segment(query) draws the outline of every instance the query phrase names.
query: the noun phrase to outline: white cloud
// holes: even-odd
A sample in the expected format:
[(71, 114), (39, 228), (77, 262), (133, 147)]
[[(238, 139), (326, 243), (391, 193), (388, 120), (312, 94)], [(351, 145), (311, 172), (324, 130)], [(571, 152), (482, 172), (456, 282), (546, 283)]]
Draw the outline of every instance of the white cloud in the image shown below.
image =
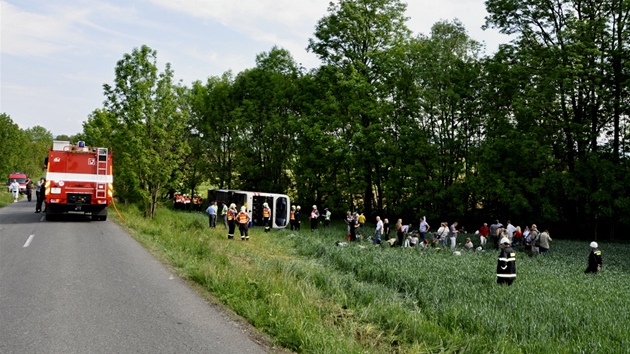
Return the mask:
[(1, 50), (3, 54), (9, 54), (23, 56), (44, 56), (52, 53), (70, 49), (72, 46), (68, 44), (68, 39), (72, 39), (77, 37), (70, 27), (71, 23), (67, 22), (64, 18), (55, 16), (49, 16), (21, 10), (5, 1), (2, 1), (2, 45)]
[[(194, 17), (213, 21), (232, 31), (236, 32), (264, 45), (268, 49), (275, 45), (288, 50), (293, 54), (298, 62), (305, 61), (315, 64), (312, 57), (308, 56), (305, 49), (308, 44), (308, 38), (312, 37), (317, 21), (325, 15), (329, 0), (304, 0), (300, 1), (290, 0), (267, 1), (247, 0), (234, 1), (230, 0), (150, 0), (155, 4), (173, 11), (187, 14)], [(249, 53), (253, 59), (258, 52)], [(240, 46), (236, 42), (235, 47)]]

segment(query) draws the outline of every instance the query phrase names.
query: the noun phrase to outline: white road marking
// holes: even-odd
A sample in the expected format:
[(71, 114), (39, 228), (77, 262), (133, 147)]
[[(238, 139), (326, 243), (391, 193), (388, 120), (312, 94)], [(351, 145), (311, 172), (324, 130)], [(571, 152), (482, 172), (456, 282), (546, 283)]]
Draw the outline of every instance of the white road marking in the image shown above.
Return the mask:
[(42, 215), (41, 219), (40, 217), (40, 221), (44, 221), (45, 217), (45, 215)]
[(34, 237), (34, 235), (30, 235), (23, 247), (24, 248), (28, 247), (32, 241)]

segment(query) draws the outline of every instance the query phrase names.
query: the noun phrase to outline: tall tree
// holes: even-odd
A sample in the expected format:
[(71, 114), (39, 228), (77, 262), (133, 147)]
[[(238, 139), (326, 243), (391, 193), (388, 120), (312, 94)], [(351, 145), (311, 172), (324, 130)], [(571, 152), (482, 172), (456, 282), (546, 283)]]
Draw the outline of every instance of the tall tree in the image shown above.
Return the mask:
[(234, 161), (237, 154), (235, 147), (235, 142), (239, 138), (237, 125), (231, 114), (235, 108), (235, 101), (232, 97), (232, 87), (234, 79), (231, 72), (226, 72), (220, 77), (209, 77), (205, 84), (199, 81), (193, 83), (190, 99), (191, 121), (191, 131), (197, 132), (198, 142), (192, 145), (192, 156), (199, 165), (198, 169), (204, 173), (205, 179), (218, 187), (231, 189), (233, 187)]
[(131, 54), (126, 54), (116, 65), (116, 77), (113, 87), (105, 83), (104, 92), (106, 97), (105, 108), (115, 119), (112, 137), (116, 164), (115, 173), (118, 181), (117, 185), (127, 187), (122, 197), (132, 201), (142, 202), (146, 217), (154, 217), (159, 201), (160, 192), (171, 180), (173, 175), (179, 168), (188, 146), (182, 138), (187, 125), (187, 112), (184, 99), (173, 82), (173, 73), (168, 63), (163, 73), (158, 72), (156, 52), (144, 44), (141, 48), (135, 48)]
[(418, 92), (417, 105), (407, 104), (414, 108), (415, 128), (423, 132), (431, 145), (425, 162), (426, 183), (417, 182), (416, 189), (424, 191), (419, 193), (424, 200), (431, 200), (436, 204), (429, 207), (441, 215), (451, 216), (464, 215), (470, 205), (469, 191), (465, 185), (476, 169), (476, 151), (483, 134), (480, 128), (482, 106), (480, 100), (481, 87), (480, 80), (482, 70), (480, 58), (482, 45), (469, 37), (462, 23), (456, 20), (451, 22), (443, 21), (433, 24), (429, 38), (416, 38), (416, 49), (409, 54), (410, 67), (413, 71), (410, 75)]
[(302, 74), (288, 51), (273, 46), (270, 52), (258, 55), (256, 60), (257, 66), (241, 73), (236, 77), (233, 87), (232, 96), (236, 103), (236, 107), (232, 114), (238, 125), (237, 138), (234, 143), (239, 155), (235, 159), (235, 170), (241, 188), (274, 192), (285, 192), (290, 184), (288, 167), (293, 157), (294, 147), (294, 136), (291, 123), (297, 114), (295, 99), (298, 78)]
[(559, 209), (560, 219), (592, 229), (602, 217), (613, 218), (614, 194), (602, 175), (617, 175), (616, 169), (623, 164), (600, 164), (601, 159), (617, 161), (622, 157), (620, 139), (623, 131), (622, 118), (627, 115), (628, 72), (625, 68), (629, 59), (627, 22), (630, 11), (629, 1), (623, 0), (586, 1), (576, 0), (553, 2), (538, 0), (515, 1), (509, 0), (488, 0), (486, 4), (490, 15), (487, 19), (488, 25), (498, 27), (502, 32), (515, 35), (516, 39), (512, 50), (505, 48), (505, 53), (510, 53), (509, 61), (519, 67), (515, 72), (524, 72), (521, 91), (514, 95), (514, 119), (520, 127), (531, 127), (553, 152), (555, 164), (545, 172), (554, 182), (547, 185)]
[(318, 21), (314, 35), (316, 39), (310, 39), (308, 49), (315, 53), (323, 61), (324, 65), (335, 67), (341, 75), (339, 84), (346, 89), (337, 91), (338, 110), (339, 120), (344, 121), (353, 135), (351, 143), (356, 174), (362, 176), (359, 184), (363, 191), (362, 195), (364, 211), (368, 214), (372, 213), (375, 202), (379, 197), (375, 192), (383, 167), (378, 157), (383, 153), (377, 150), (382, 141), (384, 128), (389, 125), (386, 115), (389, 96), (384, 86), (392, 70), (393, 60), (392, 51), (406, 42), (409, 38), (410, 33), (405, 23), (407, 19), (404, 14), (407, 5), (400, 0), (340, 0), (329, 5), (328, 14)]
[(9, 173), (18, 171), (23, 172), (33, 178), (37, 178), (43, 173), (43, 163), (49, 149), (52, 144), (52, 134), (47, 130), (41, 126), (37, 126), (23, 130), (16, 124), (12, 120), (9, 115), (2, 113), (0, 116), (0, 176), (7, 176)]

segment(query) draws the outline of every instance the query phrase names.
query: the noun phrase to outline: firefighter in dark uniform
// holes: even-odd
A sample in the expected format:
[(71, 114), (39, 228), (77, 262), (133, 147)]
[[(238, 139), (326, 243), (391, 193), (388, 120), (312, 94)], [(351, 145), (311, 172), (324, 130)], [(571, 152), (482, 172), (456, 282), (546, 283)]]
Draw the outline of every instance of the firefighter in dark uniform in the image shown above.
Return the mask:
[(298, 205), (294, 214), (295, 218), (295, 229), (296, 231), (300, 231), (301, 227), (300, 215), (300, 211), (301, 207)]
[(515, 259), (516, 255), (515, 251), (511, 248), (509, 239), (504, 237), (500, 240), (501, 250), (498, 260), (497, 267), (497, 283), (511, 285), (516, 277), (516, 270)]
[(234, 203), (232, 203), (229, 208), (227, 212), (228, 234), (228, 239), (233, 239), (235, 230), (236, 223), (238, 212)]
[(250, 218), (246, 211), (246, 207), (242, 206), (240, 211), (237, 216), (237, 220), (239, 224), (239, 229), (241, 236), (241, 240), (249, 240), (248, 229), (248, 225), (250, 221)]
[(295, 221), (295, 215), (296, 209), (295, 205), (293, 205), (291, 206), (290, 219), (290, 224), (291, 230), (297, 229)]
[(263, 223), (265, 228), (265, 232), (270, 232), (271, 213), (271, 209), (269, 207), (267, 202), (263, 203), (263, 209), (262, 214), (263, 212)]
[(588, 260), (588, 266), (584, 273), (590, 273), (597, 274), (600, 269), (601, 271), (602, 263), (603, 265), (602, 255), (600, 250), (598, 250), (598, 245), (595, 241), (590, 243), (591, 251)]

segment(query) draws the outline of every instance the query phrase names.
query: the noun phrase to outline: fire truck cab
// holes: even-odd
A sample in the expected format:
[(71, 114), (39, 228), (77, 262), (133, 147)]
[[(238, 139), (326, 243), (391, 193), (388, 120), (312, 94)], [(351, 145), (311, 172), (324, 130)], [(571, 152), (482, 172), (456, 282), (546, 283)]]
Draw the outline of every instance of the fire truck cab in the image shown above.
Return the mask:
[(66, 213), (77, 213), (90, 214), (92, 219), (103, 221), (107, 219), (108, 208), (112, 200), (113, 192), (113, 176), (111, 151), (107, 148), (86, 146), (83, 142), (73, 145), (66, 141), (53, 141), (53, 146), (50, 150), (45, 162), (47, 167), (45, 188), (46, 220), (52, 220), (58, 215)]

